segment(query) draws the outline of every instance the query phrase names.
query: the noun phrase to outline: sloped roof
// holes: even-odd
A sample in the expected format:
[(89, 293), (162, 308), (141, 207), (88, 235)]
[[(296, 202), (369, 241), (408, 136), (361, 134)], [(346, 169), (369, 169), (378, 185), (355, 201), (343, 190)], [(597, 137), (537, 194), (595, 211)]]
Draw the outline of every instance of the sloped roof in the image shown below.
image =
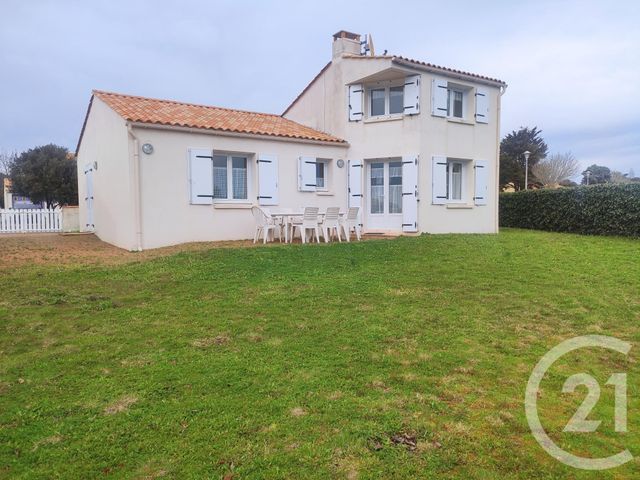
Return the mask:
[[(400, 56), (394, 56), (396, 55), (390, 57), (392, 61), (398, 63), (410, 63), (416, 65), (425, 67), (436, 70), (440, 70), (446, 73), (449, 73), (467, 76), (495, 83), (506, 86), (506, 82), (498, 79), (478, 74), (468, 72), (447, 67), (440, 66), (426, 62), (412, 59)], [(383, 57), (369, 57), (372, 58), (385, 58)]]
[(95, 96), (104, 102), (119, 115), (128, 121), (158, 125), (195, 128), (227, 132), (261, 135), (335, 143), (346, 143), (343, 139), (313, 129), (277, 115), (238, 110), (158, 99), (94, 90), (89, 108)]
[[(344, 54), (343, 58), (364, 59), (387, 59), (394, 63), (403, 64), (410, 64), (449, 74), (459, 75), (474, 78), (488, 82), (494, 83), (500, 86), (507, 86), (506, 82), (493, 78), (447, 67), (440, 66), (426, 62), (395, 55), (358, 55)], [(285, 115), (298, 101), (304, 94), (321, 76), (333, 62), (329, 62), (309, 83), (300, 93), (288, 106), (281, 115)]]
[(322, 75), (330, 66), (332, 63), (330, 60), (318, 73), (307, 85), (290, 104), (282, 114), (284, 117), (289, 110), (309, 89)]

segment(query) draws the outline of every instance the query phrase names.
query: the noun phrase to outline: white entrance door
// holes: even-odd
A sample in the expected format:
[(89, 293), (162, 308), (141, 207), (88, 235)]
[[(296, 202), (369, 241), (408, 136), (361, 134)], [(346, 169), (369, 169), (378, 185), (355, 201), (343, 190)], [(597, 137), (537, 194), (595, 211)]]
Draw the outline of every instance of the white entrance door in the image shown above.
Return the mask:
[(367, 163), (366, 204), (367, 219), (366, 230), (371, 231), (402, 231), (402, 196), (402, 184), (403, 174), (402, 158), (386, 160), (373, 160)]
[(85, 207), (86, 205), (86, 221), (85, 230), (89, 231), (93, 231), (95, 228), (93, 216), (93, 202), (94, 198), (93, 187), (93, 164), (87, 164), (85, 168), (86, 188)]

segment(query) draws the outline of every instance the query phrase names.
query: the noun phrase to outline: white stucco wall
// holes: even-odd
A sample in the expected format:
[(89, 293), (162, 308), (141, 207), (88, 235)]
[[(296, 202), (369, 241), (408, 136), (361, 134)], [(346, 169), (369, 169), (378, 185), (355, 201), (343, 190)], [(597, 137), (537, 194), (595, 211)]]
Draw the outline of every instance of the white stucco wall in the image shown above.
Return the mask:
[[(418, 227), (421, 232), (436, 233), (492, 233), (497, 232), (499, 117), (500, 88), (482, 84), (482, 88), (489, 92), (490, 108), (490, 120), (488, 124), (462, 123), (431, 115), (431, 85), (435, 74), (394, 65), (389, 58), (360, 58), (338, 57), (287, 112), (285, 117), (348, 140), (350, 144), (347, 157), (354, 160), (362, 160), (409, 155), (420, 155), (419, 184)], [(405, 75), (421, 73), (420, 114), (391, 120), (349, 122), (347, 110), (347, 85), (375, 75), (385, 71), (385, 76), (401, 78)], [(474, 160), (486, 160), (490, 171), (488, 204), (483, 206), (473, 206), (473, 168), (467, 174), (467, 208), (432, 204), (431, 159), (435, 155)], [(455, 78), (450, 81), (470, 87), (477, 87), (478, 83)], [(472, 98), (467, 108), (473, 109), (475, 105)], [(367, 226), (364, 215), (365, 231)]]
[[(275, 211), (284, 208), (300, 209), (306, 206), (317, 206), (323, 209), (332, 206), (347, 208), (347, 168), (337, 168), (336, 159), (345, 158), (345, 147), (276, 140), (266, 137), (247, 137), (223, 136), (195, 131), (188, 132), (175, 130), (134, 127), (133, 131), (141, 144), (151, 143), (155, 151), (150, 155), (140, 154), (140, 171), (142, 226), (142, 244), (144, 249), (153, 248), (187, 242), (229, 240), (254, 238), (255, 225), (250, 209), (251, 205), (257, 203), (258, 184), (256, 158), (257, 154), (272, 154), (278, 156), (279, 170), (279, 205), (266, 207)], [(188, 148), (200, 148), (212, 150), (216, 153), (236, 153), (248, 156), (249, 171), (248, 175), (249, 201), (237, 203), (217, 201), (213, 205), (190, 205), (190, 197)], [(297, 162), (300, 155), (332, 159), (331, 176), (328, 192), (298, 192)]]
[(79, 221), (81, 231), (88, 231), (87, 225), (86, 180), (84, 171), (87, 164), (95, 163), (97, 167), (93, 173), (93, 184), (94, 196), (93, 211), (96, 235), (102, 240), (125, 249), (135, 250), (134, 215), (129, 155), (129, 145), (125, 121), (99, 99), (94, 97), (78, 153), (77, 167), (78, 171)]

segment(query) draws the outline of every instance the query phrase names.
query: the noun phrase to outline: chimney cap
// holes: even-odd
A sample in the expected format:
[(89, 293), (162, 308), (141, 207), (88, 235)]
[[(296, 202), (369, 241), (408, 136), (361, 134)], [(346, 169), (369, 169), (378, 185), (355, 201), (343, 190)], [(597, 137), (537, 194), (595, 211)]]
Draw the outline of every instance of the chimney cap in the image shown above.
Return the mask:
[(336, 33), (333, 36), (334, 41), (339, 39), (340, 38), (345, 38), (359, 42), (361, 37), (360, 34), (349, 32), (345, 30), (341, 30)]

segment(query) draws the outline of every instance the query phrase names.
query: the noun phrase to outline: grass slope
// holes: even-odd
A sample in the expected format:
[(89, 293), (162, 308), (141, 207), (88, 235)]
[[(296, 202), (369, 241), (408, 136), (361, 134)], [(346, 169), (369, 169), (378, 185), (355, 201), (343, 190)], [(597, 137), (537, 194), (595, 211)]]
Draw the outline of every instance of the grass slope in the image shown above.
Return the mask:
[[(434, 236), (345, 244), (214, 250), (186, 253), (130, 265), (102, 266), (36, 266), (1, 272), (0, 291), (0, 477), (7, 478), (553, 478), (636, 478), (640, 467), (636, 460), (613, 471), (590, 473), (568, 468), (553, 460), (533, 440), (524, 417), (523, 400), (527, 379), (538, 359), (551, 347), (571, 336), (598, 333), (634, 342), (629, 359), (601, 350), (579, 352), (550, 371), (540, 398), (541, 419), (558, 443), (577, 454), (606, 457), (625, 447), (640, 456), (637, 344), (640, 339), (640, 245), (639, 241), (510, 230), (496, 236)], [(588, 371), (600, 381), (603, 397), (589, 417), (604, 419), (597, 434), (565, 434), (561, 430), (583, 399), (585, 389), (562, 395), (561, 387), (568, 374)], [(613, 432), (612, 387), (604, 387), (607, 377), (618, 370), (629, 373), (629, 433)]]

